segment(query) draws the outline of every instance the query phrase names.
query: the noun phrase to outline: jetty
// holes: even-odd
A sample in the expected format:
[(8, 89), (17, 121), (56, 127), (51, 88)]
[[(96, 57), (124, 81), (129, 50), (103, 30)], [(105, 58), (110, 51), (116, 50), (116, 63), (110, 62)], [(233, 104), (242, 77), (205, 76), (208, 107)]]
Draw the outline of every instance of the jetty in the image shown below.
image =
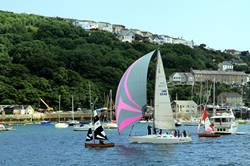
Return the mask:
[[(32, 122), (45, 121), (47, 120), (50, 121), (58, 122), (60, 118), (60, 121), (66, 121), (72, 119), (72, 113), (69, 111), (66, 112), (53, 112), (39, 113), (20, 115), (12, 115), (14, 114), (8, 115), (0, 115), (0, 122), (8, 124), (23, 124)], [(86, 121), (91, 119), (91, 112), (76, 111), (75, 113), (74, 111), (74, 119), (82, 121), (82, 120), (86, 120)]]

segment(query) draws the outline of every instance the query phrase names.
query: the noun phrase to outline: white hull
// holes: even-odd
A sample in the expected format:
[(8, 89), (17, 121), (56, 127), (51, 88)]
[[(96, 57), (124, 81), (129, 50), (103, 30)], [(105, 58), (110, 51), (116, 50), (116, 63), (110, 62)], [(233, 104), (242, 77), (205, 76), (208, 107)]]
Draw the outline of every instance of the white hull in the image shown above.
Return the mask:
[(237, 132), (238, 124), (239, 123), (235, 121), (235, 117), (231, 109), (229, 108), (230, 109), (221, 108), (220, 111), (216, 112), (214, 116), (210, 118), (213, 120), (214, 126), (214, 132), (220, 134), (236, 134)]
[(69, 125), (66, 123), (56, 123), (55, 126), (55, 128), (67, 128)]
[(237, 132), (238, 127), (238, 123), (236, 122), (233, 122), (229, 123), (220, 123), (222, 124), (215, 123), (214, 126), (214, 132), (220, 134), (236, 134)]
[(132, 143), (142, 143), (159, 144), (174, 144), (183, 143), (187, 143), (192, 141), (192, 138), (188, 136), (186, 137), (175, 137), (172, 135), (162, 134), (164, 135), (153, 135), (137, 136), (133, 136), (129, 137), (129, 142)]
[(103, 123), (103, 128), (114, 129), (118, 128), (117, 127), (117, 124), (115, 123), (105, 123), (104, 125)]
[(70, 120), (66, 122), (69, 124), (67, 125), (71, 126), (78, 125), (80, 122), (76, 120)]
[(93, 131), (94, 130), (94, 126), (92, 124), (90, 125), (86, 124), (88, 125), (79, 126), (78, 124), (78, 126), (74, 126), (74, 129), (72, 130), (77, 131), (88, 131), (90, 127)]
[(0, 128), (0, 132), (3, 131), (11, 131), (15, 130), (15, 129), (11, 127), (6, 127), (8, 128)]
[(140, 120), (139, 123), (153, 123), (153, 121), (151, 120)]

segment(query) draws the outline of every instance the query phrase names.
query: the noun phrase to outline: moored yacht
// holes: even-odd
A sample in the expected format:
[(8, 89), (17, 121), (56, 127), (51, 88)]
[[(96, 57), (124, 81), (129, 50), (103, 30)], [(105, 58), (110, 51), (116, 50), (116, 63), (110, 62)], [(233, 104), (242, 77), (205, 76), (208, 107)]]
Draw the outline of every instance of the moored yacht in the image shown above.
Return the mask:
[(237, 132), (238, 124), (235, 120), (235, 117), (233, 113), (231, 108), (223, 107), (224, 108), (219, 108), (215, 109), (214, 115), (211, 118), (212, 121), (214, 126), (214, 132), (220, 134), (235, 134)]

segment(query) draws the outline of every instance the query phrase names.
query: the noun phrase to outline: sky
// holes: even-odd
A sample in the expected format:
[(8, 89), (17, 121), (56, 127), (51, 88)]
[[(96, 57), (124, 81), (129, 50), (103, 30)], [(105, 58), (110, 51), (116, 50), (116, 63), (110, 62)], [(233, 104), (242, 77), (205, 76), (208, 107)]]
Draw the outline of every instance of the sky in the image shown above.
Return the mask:
[(249, 8), (250, 4), (250, 0), (0, 0), (0, 10), (20, 13), (35, 14), (45, 16), (54, 16), (84, 20), (88, 20), (108, 22), (112, 24), (120, 24), (124, 25), (128, 28), (133, 28), (151, 32), (157, 34), (163, 34), (175, 37), (181, 37), (187, 40), (193, 40), (195, 44), (206, 44), (208, 47), (219, 50), (230, 49), (235, 49), (241, 51), (250, 50), (249, 40), (250, 38), (250, 12)]

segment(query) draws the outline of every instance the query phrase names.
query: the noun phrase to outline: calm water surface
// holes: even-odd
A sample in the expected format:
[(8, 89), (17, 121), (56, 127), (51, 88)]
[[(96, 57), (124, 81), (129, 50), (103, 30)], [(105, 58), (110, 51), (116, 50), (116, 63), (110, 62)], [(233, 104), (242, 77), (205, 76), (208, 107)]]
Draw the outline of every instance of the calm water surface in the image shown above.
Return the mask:
[[(52, 126), (30, 125), (24, 126), (14, 126), (17, 131), (0, 132), (0, 166), (25, 166), (29, 165), (36, 166), (49, 166), (60, 165), (73, 166), (84, 165), (88, 166), (97, 165), (119, 165), (123, 166), (138, 165), (183, 165), (187, 166), (206, 165), (238, 165), (250, 165), (250, 125), (240, 125), (238, 131), (247, 133), (244, 135), (229, 135), (216, 138), (198, 138), (195, 134), (195, 127), (189, 127), (187, 126), (179, 128), (181, 130), (185, 129), (192, 133), (193, 142), (187, 144), (165, 145), (137, 144), (128, 144), (128, 137), (129, 129), (120, 135), (119, 135), (116, 130), (105, 130), (110, 140), (116, 144), (115, 148), (98, 149), (88, 149), (84, 148), (84, 143), (86, 132), (84, 131), (73, 131), (73, 128), (57, 129)], [(146, 129), (147, 124), (139, 124), (138, 127), (132, 130), (138, 132), (135, 134), (146, 134), (147, 130)]]

